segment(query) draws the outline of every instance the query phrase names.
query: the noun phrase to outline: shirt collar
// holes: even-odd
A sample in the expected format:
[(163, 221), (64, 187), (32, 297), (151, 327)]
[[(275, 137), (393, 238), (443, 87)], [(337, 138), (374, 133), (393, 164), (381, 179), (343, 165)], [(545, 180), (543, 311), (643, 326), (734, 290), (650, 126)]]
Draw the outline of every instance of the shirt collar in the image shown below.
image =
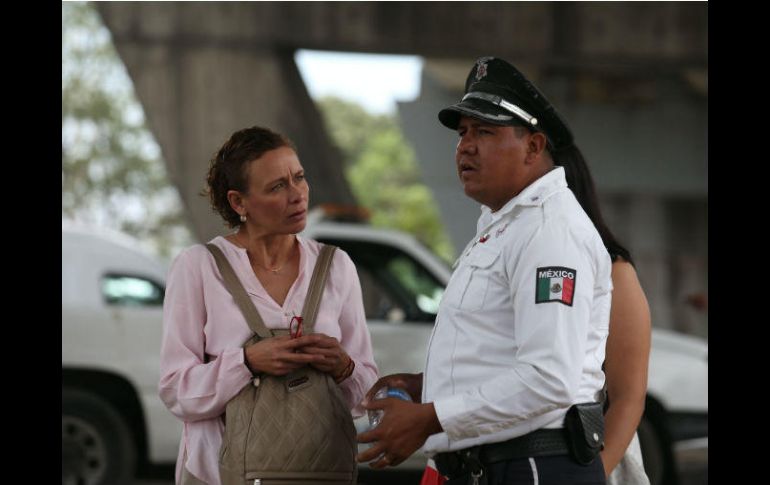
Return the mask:
[(477, 223), (477, 232), (481, 232), (482, 230), (495, 223), (508, 214), (517, 206), (540, 206), (548, 198), (555, 193), (567, 188), (566, 176), (563, 167), (556, 165), (553, 169), (533, 182), (518, 194), (507, 202), (502, 208), (493, 213), (488, 206), (481, 205), (481, 214)]

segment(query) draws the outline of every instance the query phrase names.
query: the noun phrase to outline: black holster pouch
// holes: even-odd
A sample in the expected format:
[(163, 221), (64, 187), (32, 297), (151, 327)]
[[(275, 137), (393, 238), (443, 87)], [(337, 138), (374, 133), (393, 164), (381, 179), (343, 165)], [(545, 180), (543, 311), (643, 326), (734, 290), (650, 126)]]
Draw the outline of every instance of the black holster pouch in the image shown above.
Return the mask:
[(603, 402), (590, 402), (572, 405), (566, 414), (564, 425), (567, 435), (567, 441), (571, 457), (578, 463), (582, 465), (587, 465), (591, 463), (603, 448), (604, 442), (604, 427)]
[(484, 465), (480, 460), (481, 446), (476, 446), (471, 448), (453, 452), (438, 453), (434, 458), (438, 472), (452, 480), (464, 476), (468, 476), (468, 485), (487, 485), (487, 479)]

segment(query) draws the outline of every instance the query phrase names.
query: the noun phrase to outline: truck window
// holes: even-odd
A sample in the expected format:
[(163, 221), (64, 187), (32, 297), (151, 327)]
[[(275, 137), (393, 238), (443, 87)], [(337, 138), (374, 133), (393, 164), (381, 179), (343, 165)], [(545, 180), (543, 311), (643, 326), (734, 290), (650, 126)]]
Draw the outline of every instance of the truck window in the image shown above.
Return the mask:
[(444, 288), (436, 277), (410, 255), (398, 248), (374, 242), (319, 238), (323, 242), (335, 245), (347, 252), (357, 267), (362, 287), (367, 317), (395, 321), (406, 320), (433, 323)]
[(115, 274), (108, 274), (102, 277), (101, 289), (103, 298), (106, 304), (110, 305), (127, 306), (161, 306), (163, 303), (164, 291), (162, 287), (150, 279), (138, 276)]

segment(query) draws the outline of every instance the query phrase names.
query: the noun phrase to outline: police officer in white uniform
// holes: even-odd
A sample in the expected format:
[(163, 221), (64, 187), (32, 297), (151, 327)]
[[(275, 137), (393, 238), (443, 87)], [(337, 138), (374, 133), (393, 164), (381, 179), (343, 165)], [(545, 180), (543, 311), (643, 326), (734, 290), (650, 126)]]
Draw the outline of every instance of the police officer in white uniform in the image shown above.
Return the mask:
[(513, 66), (500, 58), (478, 58), (468, 77), (462, 101), (439, 112), (440, 123), (457, 131), (456, 166), (466, 195), (482, 204), (477, 233), (460, 255), (440, 306), (429, 347), (424, 374), (399, 374), (383, 377), (370, 391), (369, 398), (384, 384), (408, 389), (415, 403), (389, 399), (367, 402), (367, 408), (386, 410), (380, 426), (359, 436), (359, 441), (375, 444), (357, 457), (361, 463), (371, 461), (374, 468), (397, 465), (422, 446), (449, 484), (481, 483), (528, 484), (605, 484), (604, 472), (598, 453), (601, 447), (603, 428), (600, 398), (605, 376), (601, 370), (608, 330), (611, 292), (611, 259), (594, 226), (569, 189), (557, 160), (569, 155), (573, 142), (567, 124), (543, 95)]

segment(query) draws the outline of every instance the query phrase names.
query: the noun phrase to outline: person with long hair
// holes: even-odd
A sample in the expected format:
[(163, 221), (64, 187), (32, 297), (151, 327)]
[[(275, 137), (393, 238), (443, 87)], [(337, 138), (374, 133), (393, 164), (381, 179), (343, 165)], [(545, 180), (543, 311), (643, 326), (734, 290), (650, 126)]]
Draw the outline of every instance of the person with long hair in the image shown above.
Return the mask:
[(627, 248), (620, 244), (605, 222), (601, 212), (596, 189), (590, 170), (579, 148), (574, 145), (563, 150), (554, 152), (555, 163), (564, 168), (567, 184), (597, 229), (612, 260), (612, 275), (613, 289), (609, 331), (606, 347), (604, 370), (606, 376), (605, 443), (601, 455), (609, 485), (647, 485), (649, 481), (644, 471), (641, 450), (636, 430), (644, 412), (651, 338), (651, 319), (649, 306), (644, 292), (639, 281), (631, 255)]

